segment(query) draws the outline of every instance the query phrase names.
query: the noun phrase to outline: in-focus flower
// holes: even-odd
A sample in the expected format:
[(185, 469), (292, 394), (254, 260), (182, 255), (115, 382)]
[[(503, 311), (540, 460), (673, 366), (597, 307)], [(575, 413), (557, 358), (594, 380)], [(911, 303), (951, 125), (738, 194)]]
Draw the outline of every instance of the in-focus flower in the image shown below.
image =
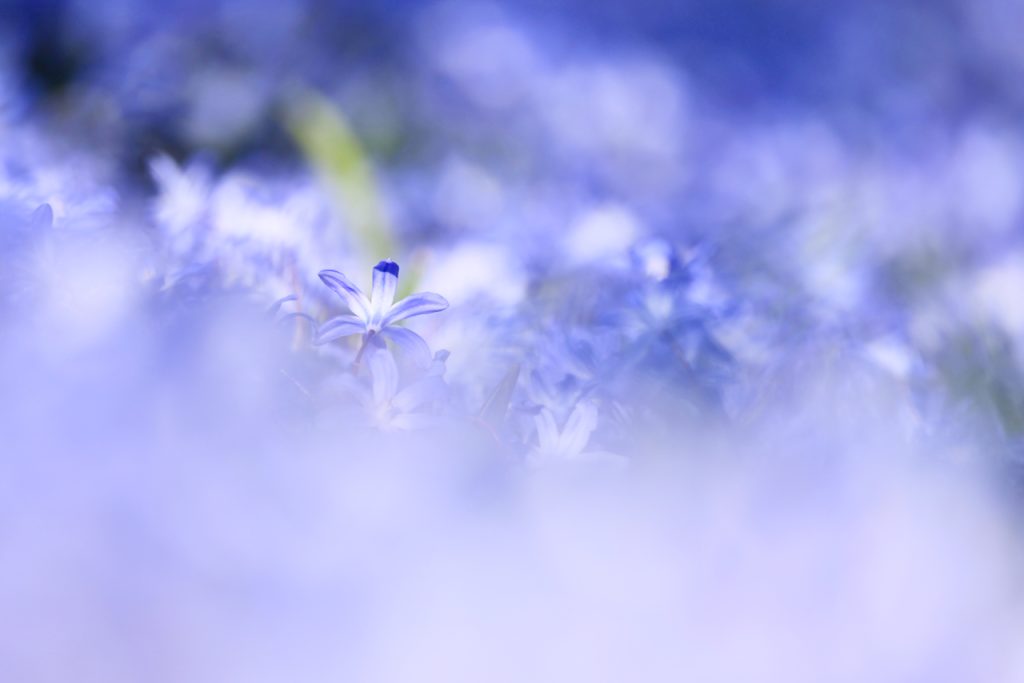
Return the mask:
[(399, 267), (393, 260), (382, 260), (373, 269), (371, 295), (367, 296), (341, 272), (329, 269), (320, 271), (319, 278), (346, 302), (351, 312), (328, 320), (319, 329), (314, 343), (323, 344), (343, 337), (359, 334), (364, 336), (364, 347), (369, 340), (377, 335), (391, 341), (408, 352), (419, 365), (427, 365), (430, 359), (430, 350), (425, 340), (413, 331), (395, 326), (400, 322), (412, 317), (442, 311), (448, 308), (448, 302), (438, 294), (426, 292), (411, 295), (397, 302), (394, 301), (398, 281)]

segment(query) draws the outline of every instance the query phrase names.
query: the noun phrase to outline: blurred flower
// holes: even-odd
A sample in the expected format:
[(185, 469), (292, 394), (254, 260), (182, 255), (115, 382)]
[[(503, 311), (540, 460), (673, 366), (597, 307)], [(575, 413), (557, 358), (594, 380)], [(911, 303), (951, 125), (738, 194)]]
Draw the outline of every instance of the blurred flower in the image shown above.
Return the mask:
[(195, 163), (182, 168), (169, 156), (162, 154), (152, 159), (149, 166), (151, 174), (158, 188), (158, 196), (154, 203), (153, 214), (158, 225), (165, 230), (165, 240), (172, 250), (178, 253), (187, 253), (192, 250), (201, 236), (202, 224), (207, 218), (212, 188), (211, 173), (206, 166)]
[(552, 412), (543, 407), (534, 419), (537, 439), (537, 443), (529, 455), (528, 461), (535, 466), (567, 461), (588, 462), (624, 465), (626, 461), (623, 457), (612, 453), (587, 449), (591, 435), (598, 425), (598, 410), (594, 403), (584, 400), (577, 404), (560, 429)]
[(431, 262), (431, 267), (424, 280), (424, 285), (431, 289), (444, 291), (448, 300), (456, 307), (472, 302), (478, 302), (489, 307), (496, 305), (511, 307), (521, 303), (526, 294), (528, 281), (513, 253), (504, 245), (470, 241), (460, 241)]
[(1020, 297), (1024, 289), (1024, 250), (1002, 254), (1000, 259), (979, 269), (977, 274), (967, 288), (968, 300), (963, 307), (985, 323), (993, 321), (1024, 344), (1024, 300)]
[(667, 240), (659, 238), (650, 238), (641, 240), (632, 247), (631, 251), (634, 267), (646, 277), (659, 282), (668, 278), (678, 266), (678, 260), (674, 248)]
[(223, 286), (249, 288), (271, 300), (292, 292), (304, 300), (307, 290), (315, 300), (317, 288), (311, 274), (322, 267), (324, 259), (337, 260), (345, 251), (345, 233), (337, 228), (324, 195), (312, 178), (307, 176), (269, 177), (237, 169), (215, 178), (207, 164), (195, 160), (182, 167), (168, 156), (158, 156), (150, 162), (150, 171), (157, 185), (158, 194), (153, 203), (152, 214), (161, 234), (163, 280), (171, 286), (189, 274), (205, 271)]
[(614, 204), (606, 204), (591, 207), (571, 225), (564, 241), (564, 249), (569, 261), (574, 264), (587, 264), (606, 265), (612, 268), (622, 268), (628, 264), (630, 246), (641, 236), (642, 228), (637, 219), (627, 207)]
[(345, 374), (337, 378), (334, 383), (355, 399), (374, 428), (385, 431), (422, 429), (438, 423), (439, 417), (434, 407), (444, 400), (447, 388), (444, 381), (445, 365), (448, 355), (446, 351), (438, 351), (429, 367), (417, 378), (402, 386), (399, 368), (389, 349), (376, 339), (370, 343), (364, 370), (360, 369), (361, 375)]

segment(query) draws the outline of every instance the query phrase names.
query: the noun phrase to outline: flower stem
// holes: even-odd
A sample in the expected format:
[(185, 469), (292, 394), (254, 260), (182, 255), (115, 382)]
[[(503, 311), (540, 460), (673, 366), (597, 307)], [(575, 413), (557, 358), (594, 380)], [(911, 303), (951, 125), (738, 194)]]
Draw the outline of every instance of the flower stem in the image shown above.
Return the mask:
[(375, 331), (368, 331), (363, 337), (362, 343), (352, 364), (353, 371), (357, 370), (360, 366), (364, 354), (375, 334)]

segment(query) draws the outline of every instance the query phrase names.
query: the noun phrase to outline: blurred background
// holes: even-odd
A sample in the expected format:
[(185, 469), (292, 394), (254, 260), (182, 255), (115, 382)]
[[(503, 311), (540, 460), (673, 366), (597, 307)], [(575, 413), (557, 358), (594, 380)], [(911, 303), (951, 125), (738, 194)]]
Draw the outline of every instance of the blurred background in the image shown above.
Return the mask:
[[(1015, 0), (566, 0), (478, 1), (0, 0), (0, 681), (546, 681), (1024, 681), (1020, 523), (1024, 412), (1024, 4)], [(403, 326), (426, 341), (364, 354), (370, 335), (325, 339), (329, 319), (349, 310), (319, 271), (337, 268), (366, 293), (381, 258), (399, 262), (398, 296), (436, 292), (451, 305)]]

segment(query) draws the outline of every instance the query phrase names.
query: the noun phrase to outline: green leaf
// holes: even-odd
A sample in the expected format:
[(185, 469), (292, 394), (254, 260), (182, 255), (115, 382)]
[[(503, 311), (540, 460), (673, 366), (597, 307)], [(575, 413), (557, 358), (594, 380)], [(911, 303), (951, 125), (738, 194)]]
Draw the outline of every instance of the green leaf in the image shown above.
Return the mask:
[(334, 206), (360, 246), (372, 260), (394, 257), (398, 251), (384, 201), (378, 187), (370, 161), (347, 119), (339, 108), (324, 97), (311, 91), (303, 90), (291, 97), (286, 113), (286, 125), (308, 162), (315, 170), (329, 192)]

